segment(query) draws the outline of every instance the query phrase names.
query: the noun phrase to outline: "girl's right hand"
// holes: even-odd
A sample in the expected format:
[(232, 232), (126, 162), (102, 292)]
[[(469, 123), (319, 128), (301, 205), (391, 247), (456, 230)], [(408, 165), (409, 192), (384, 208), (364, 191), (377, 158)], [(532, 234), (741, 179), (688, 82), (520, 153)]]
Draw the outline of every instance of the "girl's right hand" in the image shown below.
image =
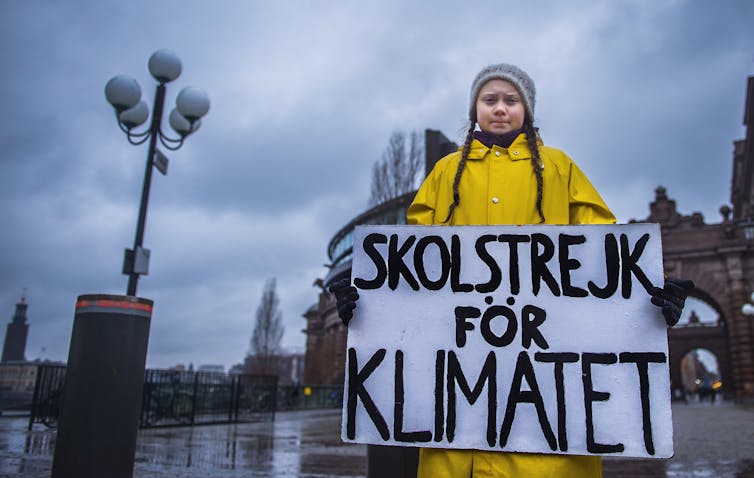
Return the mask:
[(692, 280), (683, 280), (670, 278), (666, 278), (664, 284), (664, 288), (654, 287), (651, 291), (651, 302), (662, 309), (662, 312), (668, 326), (672, 327), (679, 321), (681, 314), (690, 291), (696, 286)]
[(332, 283), (329, 287), (329, 291), (336, 296), (338, 314), (343, 324), (347, 326), (353, 316), (353, 311), (356, 306), (356, 301), (358, 300), (359, 296), (356, 288), (350, 284), (350, 279), (342, 279)]

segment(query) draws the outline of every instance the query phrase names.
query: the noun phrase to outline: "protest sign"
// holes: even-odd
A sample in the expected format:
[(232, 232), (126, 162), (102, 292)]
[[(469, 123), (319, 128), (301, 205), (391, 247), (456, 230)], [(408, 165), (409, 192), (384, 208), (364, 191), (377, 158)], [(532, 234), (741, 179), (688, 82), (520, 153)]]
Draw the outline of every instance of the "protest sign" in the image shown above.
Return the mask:
[(352, 279), (360, 294), (353, 320), (349, 323), (342, 429), (342, 440), (356, 443), (564, 454), (669, 457), (673, 454), (666, 326), (660, 310), (650, 303), (648, 289), (663, 283), (660, 228), (651, 224), (579, 226), (360, 226), (354, 232)]

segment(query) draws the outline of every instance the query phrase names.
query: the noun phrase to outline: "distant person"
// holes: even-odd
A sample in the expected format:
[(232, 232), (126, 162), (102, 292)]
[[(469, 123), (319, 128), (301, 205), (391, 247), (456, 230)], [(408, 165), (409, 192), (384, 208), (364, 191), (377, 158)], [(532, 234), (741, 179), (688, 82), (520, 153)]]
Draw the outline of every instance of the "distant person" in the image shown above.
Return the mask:
[(683, 400), (684, 404), (688, 404), (687, 396), (683, 387), (679, 387), (674, 389), (673, 394), (673, 399), (677, 401)]
[[(534, 123), (535, 85), (527, 73), (512, 64), (495, 64), (482, 69), (472, 82), (468, 114), (469, 122), (465, 141), (459, 150), (439, 160), (421, 186), (407, 212), (408, 223), (416, 225), (443, 225), (614, 224), (615, 217), (586, 176), (564, 152), (544, 144)], [(426, 448), (420, 450), (418, 478), (464, 478), (482, 476), (536, 478), (601, 478), (601, 460), (599, 456), (585, 456)], [(666, 322), (672, 326), (678, 321), (684, 302), (694, 283), (668, 279), (663, 287), (652, 290), (652, 302), (662, 308)], [(339, 315), (347, 326), (359, 295), (348, 279), (332, 284), (331, 291), (336, 294)]]
[(715, 400), (715, 393), (712, 386), (711, 381), (707, 377), (703, 378), (698, 391), (699, 395), (699, 401), (702, 402), (708, 400), (713, 404)]

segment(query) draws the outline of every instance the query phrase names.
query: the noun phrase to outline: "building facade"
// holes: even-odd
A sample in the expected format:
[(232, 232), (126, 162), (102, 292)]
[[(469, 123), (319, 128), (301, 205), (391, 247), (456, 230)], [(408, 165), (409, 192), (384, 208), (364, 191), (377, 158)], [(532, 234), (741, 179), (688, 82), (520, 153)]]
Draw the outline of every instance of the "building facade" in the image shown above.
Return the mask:
[[(306, 346), (304, 376), (304, 383), (325, 385), (340, 384), (344, 381), (346, 344), (346, 330), (337, 314), (334, 297), (325, 290), (329, 284), (337, 280), (350, 277), (354, 227), (361, 225), (395, 225), (406, 224), (406, 211), (417, 191), (412, 191), (371, 208), (351, 220), (334, 235), (328, 245), (329, 271), (325, 277), (315, 283), (319, 288), (318, 300), (302, 315), (306, 320), (306, 327), (303, 331), (306, 335)], [(446, 138), (440, 131), (428, 129), (425, 132), (425, 170), (427, 175), (439, 159), (457, 149), (457, 145)]]
[(406, 211), (416, 192), (411, 192), (390, 200), (368, 210), (355, 218), (337, 232), (329, 244), (328, 253), (331, 262), (329, 266), (330, 270), (324, 279), (318, 282), (320, 289), (318, 301), (305, 312), (304, 317), (308, 323), (304, 332), (306, 336), (306, 350), (304, 374), (304, 383), (310, 384), (327, 385), (343, 383), (345, 366), (346, 338), (346, 329), (337, 315), (334, 296), (326, 291), (326, 286), (336, 280), (350, 277), (354, 227), (358, 225), (399, 224), (406, 224)]
[(304, 356), (299, 353), (279, 353), (265, 357), (260, 357), (252, 355), (246, 355), (242, 369), (242, 373), (253, 375), (276, 375), (278, 380), (278, 385), (296, 385), (302, 383)]
[(35, 362), (10, 362), (6, 363), (0, 363), (0, 398), (10, 394), (24, 394), (30, 396), (33, 394), (36, 380), (37, 370), (39, 363)]

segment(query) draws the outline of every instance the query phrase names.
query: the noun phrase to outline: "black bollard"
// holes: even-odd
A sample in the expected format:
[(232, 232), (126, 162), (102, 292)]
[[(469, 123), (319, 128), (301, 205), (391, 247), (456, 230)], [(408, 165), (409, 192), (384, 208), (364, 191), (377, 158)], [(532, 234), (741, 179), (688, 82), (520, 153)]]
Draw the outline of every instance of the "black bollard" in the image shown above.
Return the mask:
[(379, 445), (367, 445), (367, 478), (415, 478), (417, 474), (419, 452), (419, 448)]
[(51, 478), (88, 477), (132, 478), (143, 387), (148, 339), (153, 303), (150, 299), (117, 295), (80, 295), (77, 301), (58, 426)]

